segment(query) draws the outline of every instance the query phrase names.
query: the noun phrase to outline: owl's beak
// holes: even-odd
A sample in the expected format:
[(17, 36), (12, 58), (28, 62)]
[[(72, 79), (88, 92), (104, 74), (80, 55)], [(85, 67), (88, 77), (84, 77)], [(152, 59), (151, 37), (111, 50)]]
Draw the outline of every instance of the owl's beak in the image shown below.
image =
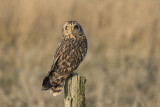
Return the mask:
[(70, 33), (73, 35), (73, 32), (72, 29)]
[(72, 28), (70, 32), (71, 33), (70, 36), (70, 38), (72, 38), (76, 39), (74, 35)]
[(73, 34), (73, 29), (72, 27), (70, 33)]

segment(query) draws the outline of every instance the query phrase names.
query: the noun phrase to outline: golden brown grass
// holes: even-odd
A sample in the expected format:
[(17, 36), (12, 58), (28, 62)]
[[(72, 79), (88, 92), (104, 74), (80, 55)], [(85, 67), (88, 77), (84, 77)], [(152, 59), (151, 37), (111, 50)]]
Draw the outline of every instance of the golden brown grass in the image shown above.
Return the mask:
[(89, 48), (87, 56), (85, 60), (77, 70), (79, 74), (86, 76), (87, 80), (86, 89), (87, 107), (160, 107), (160, 92), (159, 94), (160, 87), (160, 36), (160, 0), (98, 0), (80, 0), (82, 1), (71, 0), (0, 0), (0, 106), (5, 107), (63, 107), (63, 92), (60, 96), (54, 97), (47, 92), (41, 92), (41, 83), (44, 77), (50, 68), (54, 51), (62, 38), (61, 33), (61, 28), (64, 22), (68, 20), (76, 20), (80, 22), (87, 36), (89, 44)]

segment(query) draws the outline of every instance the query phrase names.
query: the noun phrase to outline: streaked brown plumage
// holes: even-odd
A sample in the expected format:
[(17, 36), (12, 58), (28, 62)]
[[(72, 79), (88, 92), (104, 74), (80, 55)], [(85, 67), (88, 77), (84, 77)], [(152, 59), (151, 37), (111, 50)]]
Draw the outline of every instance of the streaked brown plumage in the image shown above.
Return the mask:
[(85, 35), (80, 25), (77, 21), (67, 21), (64, 25), (62, 29), (63, 40), (57, 49), (55, 54), (53, 64), (51, 67), (51, 69), (48, 74), (44, 79), (42, 85), (42, 90), (47, 90), (51, 89), (53, 92), (53, 94), (54, 96), (59, 95), (63, 87), (63, 83), (66, 78), (77, 68), (84, 58), (86, 54), (87, 50), (87, 40)]

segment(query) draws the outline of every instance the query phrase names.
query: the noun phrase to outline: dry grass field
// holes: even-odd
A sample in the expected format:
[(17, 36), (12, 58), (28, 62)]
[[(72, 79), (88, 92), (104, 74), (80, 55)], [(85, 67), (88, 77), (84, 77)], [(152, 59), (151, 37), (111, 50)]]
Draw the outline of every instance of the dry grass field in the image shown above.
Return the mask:
[(84, 61), (76, 71), (87, 78), (86, 89), (86, 103), (87, 107), (160, 107), (160, 0), (78, 0), (80, 1), (72, 0), (0, 0), (0, 107), (63, 107), (63, 92), (58, 96), (54, 97), (48, 92), (41, 92), (41, 84), (44, 77), (50, 69), (52, 63), (54, 52), (62, 38), (61, 33), (62, 25), (68, 20), (76, 20), (81, 24), (88, 39), (89, 50)]

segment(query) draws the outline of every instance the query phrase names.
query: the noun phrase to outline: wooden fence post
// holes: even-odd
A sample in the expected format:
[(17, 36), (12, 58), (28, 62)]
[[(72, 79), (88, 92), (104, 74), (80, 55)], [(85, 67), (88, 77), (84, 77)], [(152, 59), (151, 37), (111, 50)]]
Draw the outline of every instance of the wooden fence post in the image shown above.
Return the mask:
[(85, 88), (86, 78), (82, 76), (79, 76), (78, 74), (74, 74), (72, 75), (66, 79), (64, 89), (64, 103), (65, 107), (85, 107)]

